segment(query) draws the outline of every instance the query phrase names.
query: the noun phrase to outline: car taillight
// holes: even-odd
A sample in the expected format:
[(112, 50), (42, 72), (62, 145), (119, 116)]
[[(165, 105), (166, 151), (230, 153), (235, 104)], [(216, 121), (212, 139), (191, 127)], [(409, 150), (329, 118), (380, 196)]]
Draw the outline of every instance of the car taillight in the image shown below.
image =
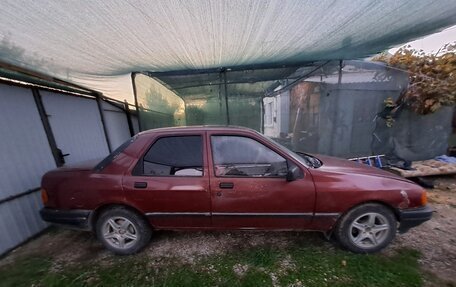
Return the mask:
[(426, 191), (423, 190), (421, 196), (421, 206), (425, 206), (427, 203), (427, 195)]
[(41, 198), (44, 205), (46, 205), (48, 201), (48, 195), (45, 189), (42, 188), (41, 191)]

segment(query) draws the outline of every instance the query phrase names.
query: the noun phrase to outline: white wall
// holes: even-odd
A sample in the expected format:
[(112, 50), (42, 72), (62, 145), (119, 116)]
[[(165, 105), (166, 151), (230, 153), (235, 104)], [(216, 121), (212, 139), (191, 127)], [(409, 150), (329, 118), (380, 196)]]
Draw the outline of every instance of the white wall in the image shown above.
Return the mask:
[(276, 121), (277, 121), (277, 98), (275, 97), (267, 97), (263, 99), (264, 113), (264, 120), (263, 118), (264, 127), (263, 132), (266, 136), (271, 137), (277, 137), (278, 132), (279, 128)]
[(289, 91), (286, 91), (274, 97), (266, 97), (263, 99), (264, 109), (264, 128), (263, 132), (266, 136), (274, 138), (279, 138), (281, 134), (288, 134), (289, 119), (290, 93)]

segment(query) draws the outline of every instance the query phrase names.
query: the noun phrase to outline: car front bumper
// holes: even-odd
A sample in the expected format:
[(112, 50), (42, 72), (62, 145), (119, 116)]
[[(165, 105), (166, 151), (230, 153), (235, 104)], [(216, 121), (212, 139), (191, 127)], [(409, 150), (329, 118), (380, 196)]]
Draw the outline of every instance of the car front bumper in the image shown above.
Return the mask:
[(60, 225), (70, 228), (82, 230), (91, 230), (90, 218), (91, 218), (92, 211), (88, 210), (75, 209), (69, 210), (65, 210), (46, 208), (40, 209), (41, 218), (45, 221), (53, 224)]
[(425, 206), (420, 208), (405, 210), (399, 210), (399, 218), (400, 224), (398, 229), (400, 233), (404, 233), (408, 231), (409, 229), (419, 225), (426, 221), (430, 220), (432, 217), (432, 213), (435, 211), (429, 206)]

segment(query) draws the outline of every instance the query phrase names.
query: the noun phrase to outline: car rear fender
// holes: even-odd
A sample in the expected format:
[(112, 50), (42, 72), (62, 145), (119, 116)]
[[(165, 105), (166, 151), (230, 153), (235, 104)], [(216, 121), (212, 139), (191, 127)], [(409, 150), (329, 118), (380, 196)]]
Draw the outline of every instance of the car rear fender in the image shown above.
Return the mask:
[(96, 224), (96, 222), (99, 217), (103, 212), (112, 208), (118, 207), (122, 207), (127, 209), (137, 214), (143, 218), (150, 226), (152, 229), (153, 227), (148, 219), (145, 215), (144, 212), (137, 208), (124, 202), (117, 202), (115, 203), (108, 203), (98, 206), (91, 214), (89, 219), (90, 225), (90, 229), (93, 230)]

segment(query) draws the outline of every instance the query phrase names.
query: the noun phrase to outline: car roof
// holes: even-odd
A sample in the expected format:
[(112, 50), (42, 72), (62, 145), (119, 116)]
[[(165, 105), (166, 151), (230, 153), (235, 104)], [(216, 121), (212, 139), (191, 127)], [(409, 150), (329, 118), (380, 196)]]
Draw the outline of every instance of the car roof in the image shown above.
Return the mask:
[(219, 130), (232, 131), (245, 131), (256, 132), (255, 130), (245, 127), (229, 125), (199, 125), (197, 126), (187, 126), (169, 127), (159, 128), (147, 130), (140, 133), (141, 135), (157, 133), (158, 132), (162, 133), (163, 132), (167, 132), (188, 131), (199, 131), (214, 130), (221, 131)]

